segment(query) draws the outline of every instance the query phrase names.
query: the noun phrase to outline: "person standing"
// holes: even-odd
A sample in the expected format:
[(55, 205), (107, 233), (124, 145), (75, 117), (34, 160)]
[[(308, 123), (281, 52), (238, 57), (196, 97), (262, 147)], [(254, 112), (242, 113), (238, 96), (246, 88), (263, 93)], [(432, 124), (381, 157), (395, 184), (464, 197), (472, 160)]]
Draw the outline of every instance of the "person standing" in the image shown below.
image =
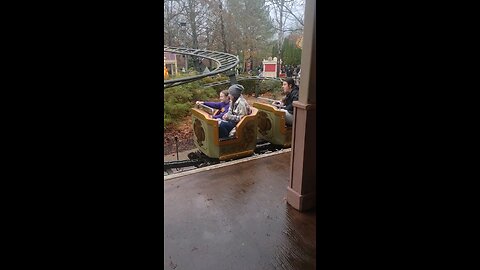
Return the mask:
[(286, 75), (288, 77), (293, 77), (293, 71), (291, 66), (287, 66)]

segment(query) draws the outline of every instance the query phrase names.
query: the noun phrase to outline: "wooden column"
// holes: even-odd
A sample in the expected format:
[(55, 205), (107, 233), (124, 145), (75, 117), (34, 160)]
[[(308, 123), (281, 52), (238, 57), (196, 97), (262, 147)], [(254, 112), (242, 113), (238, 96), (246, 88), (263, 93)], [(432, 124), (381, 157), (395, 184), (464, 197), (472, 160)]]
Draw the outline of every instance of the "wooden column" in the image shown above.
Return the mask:
[(299, 101), (293, 102), (294, 110), (294, 116), (292, 140), (292, 144), (290, 184), (287, 188), (287, 202), (296, 209), (300, 211), (305, 211), (315, 207), (316, 169), (316, 101), (316, 33), (316, 23), (315, 16), (316, 4), (315, 0), (306, 0), (305, 11), (305, 18), (303, 42), (301, 61), (301, 77), (299, 95)]

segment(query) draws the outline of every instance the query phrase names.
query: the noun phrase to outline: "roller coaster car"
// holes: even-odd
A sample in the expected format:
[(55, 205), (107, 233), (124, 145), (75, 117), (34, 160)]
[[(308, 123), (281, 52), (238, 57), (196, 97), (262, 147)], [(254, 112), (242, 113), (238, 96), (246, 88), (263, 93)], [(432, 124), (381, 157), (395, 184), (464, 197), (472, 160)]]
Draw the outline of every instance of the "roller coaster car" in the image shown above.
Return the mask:
[(262, 103), (254, 102), (253, 107), (258, 109), (258, 138), (264, 140), (268, 141), (273, 144), (287, 148), (291, 147), (292, 135), (292, 127), (286, 125), (285, 118), (285, 113), (272, 105)]
[(258, 110), (252, 107), (252, 113), (242, 118), (236, 126), (236, 132), (233, 138), (219, 140), (218, 120), (211, 118), (209, 113), (203, 110), (196, 108), (192, 108), (192, 122), (194, 134), (194, 142), (197, 148), (204, 154), (210, 158), (218, 158), (220, 161), (234, 159), (252, 155), (256, 147), (257, 137), (257, 116)]

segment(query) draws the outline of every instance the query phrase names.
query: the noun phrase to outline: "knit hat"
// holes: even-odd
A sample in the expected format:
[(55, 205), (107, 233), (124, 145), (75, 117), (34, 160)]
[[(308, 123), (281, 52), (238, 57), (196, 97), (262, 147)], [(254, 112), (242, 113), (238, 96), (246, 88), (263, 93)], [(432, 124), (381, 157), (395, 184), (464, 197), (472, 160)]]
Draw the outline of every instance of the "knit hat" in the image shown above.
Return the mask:
[(230, 86), (228, 90), (231, 95), (236, 99), (239, 97), (244, 89), (243, 85), (235, 84), (231, 86)]

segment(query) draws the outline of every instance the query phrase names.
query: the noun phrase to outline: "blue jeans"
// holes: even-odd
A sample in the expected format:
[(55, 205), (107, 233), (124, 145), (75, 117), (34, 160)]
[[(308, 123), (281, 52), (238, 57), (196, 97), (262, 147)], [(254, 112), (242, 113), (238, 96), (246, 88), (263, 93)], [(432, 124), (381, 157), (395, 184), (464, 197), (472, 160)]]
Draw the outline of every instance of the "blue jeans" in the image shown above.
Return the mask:
[(281, 109), (283, 110), (280, 110), (285, 112), (285, 119), (286, 125), (291, 126), (293, 123), (293, 114), (290, 114), (287, 110)]
[(219, 124), (219, 138), (227, 138), (229, 134), (229, 133), (236, 125), (235, 123), (230, 121), (226, 122), (227, 121), (221, 121)]

